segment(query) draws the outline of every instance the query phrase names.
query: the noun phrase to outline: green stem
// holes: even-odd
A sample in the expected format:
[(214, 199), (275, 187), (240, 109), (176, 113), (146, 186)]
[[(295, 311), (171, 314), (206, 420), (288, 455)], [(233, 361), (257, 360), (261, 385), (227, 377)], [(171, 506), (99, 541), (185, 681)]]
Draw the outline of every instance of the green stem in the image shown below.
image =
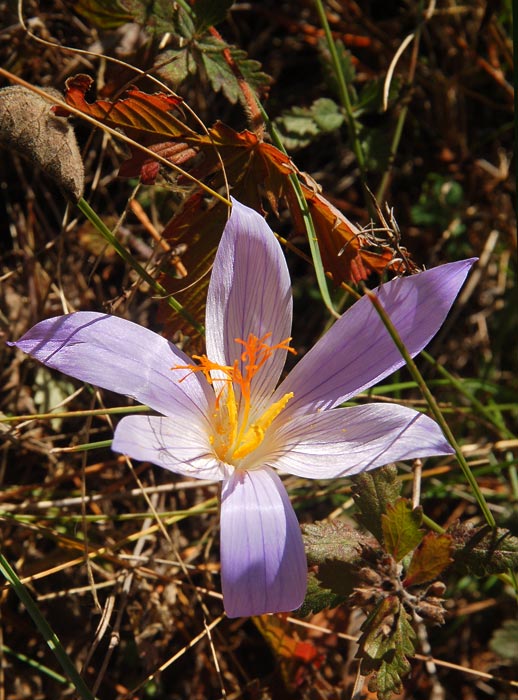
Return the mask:
[[(297, 175), (293, 173), (289, 177), (304, 221), (318, 285), (323, 301), (329, 311), (336, 319), (339, 315), (335, 309), (329, 293), (326, 276), (322, 261), (316, 232), (312, 218)], [(278, 132), (268, 116), (262, 105), (258, 102), (258, 106), (268, 131), (275, 146), (286, 155), (288, 155)]]
[(391, 175), (392, 167), (398, 149), (407, 115), (408, 111), (408, 106), (404, 105), (400, 111), (391, 143), (388, 164), (376, 193), (376, 200), (379, 202), (384, 199)]
[(441, 526), (429, 517), (423, 513), (422, 518), (423, 523), (431, 530), (439, 534), (445, 534), (446, 530)]
[(167, 290), (148, 273), (121, 244), (83, 197), (77, 203), (78, 207), (85, 216), (95, 227), (103, 237), (114, 249), (124, 261), (128, 263), (139, 275), (142, 279), (148, 283), (154, 292), (166, 298), (167, 302), (172, 309), (183, 316), (199, 333), (203, 335), (204, 329), (202, 325), (198, 323), (182, 304), (175, 299), (172, 295), (168, 294)]
[(365, 183), (366, 173), (365, 158), (360, 140), (356, 121), (345, 77), (328, 21), (322, 0), (315, 0), (315, 4), (319, 19), (323, 29), (338, 85), (339, 94), (339, 98), (346, 114), (348, 125), (349, 134), (353, 150), (361, 173), (362, 185)]
[(7, 580), (33, 620), (37, 628), (60, 664), (65, 674), (71, 682), (83, 700), (95, 700), (95, 698), (76, 669), (70, 658), (65, 651), (58, 638), (46, 620), (40, 612), (37, 605), (10, 565), (6, 558), (0, 552), (0, 571)]
[(13, 650), (8, 645), (3, 645), (2, 650), (3, 652), (11, 655), (18, 660), (25, 663), (38, 671), (42, 674), (47, 676), (61, 683), (69, 685), (65, 677), (21, 652)]
[(455, 451), (461, 469), (468, 483), (471, 487), (480, 508), (488, 525), (492, 528), (496, 527), (495, 519), (475, 478), (454, 436), (437, 403), (395, 328), (377, 296), (369, 290), (365, 291), (371, 301), (406, 363), (411, 374), (422, 393), (435, 419), (440, 426), (446, 438)]

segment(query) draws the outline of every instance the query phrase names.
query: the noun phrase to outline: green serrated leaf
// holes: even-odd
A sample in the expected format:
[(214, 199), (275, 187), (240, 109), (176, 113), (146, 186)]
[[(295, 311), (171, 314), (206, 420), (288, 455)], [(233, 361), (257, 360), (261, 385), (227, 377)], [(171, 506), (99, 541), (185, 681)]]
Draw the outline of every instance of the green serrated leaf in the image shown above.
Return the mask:
[(400, 498), (393, 504), (387, 504), (386, 513), (382, 515), (382, 526), (383, 540), (386, 551), (393, 556), (396, 561), (400, 561), (403, 557), (415, 548), (423, 538), (423, 532), (420, 528), (422, 521), (422, 509), (419, 507), (414, 509), (410, 500), (405, 498)]
[(295, 107), (290, 111), (285, 113), (276, 123), (283, 126), (285, 131), (288, 133), (302, 137), (306, 135), (311, 136), (318, 134), (319, 130), (317, 125), (310, 110), (305, 108)]
[(309, 565), (319, 565), (330, 559), (338, 560), (354, 564), (358, 564), (361, 560), (361, 548), (366, 545), (372, 545), (376, 543), (364, 534), (353, 528), (343, 521), (337, 520), (330, 522), (320, 522), (304, 525), (302, 531)]
[(169, 79), (176, 89), (188, 76), (196, 73), (197, 69), (196, 63), (192, 56), (191, 52), (186, 48), (177, 50), (169, 50), (161, 54), (159, 59), (160, 67), (156, 70), (160, 76)]
[(477, 528), (469, 524), (462, 524), (458, 523), (447, 531), (452, 539), (452, 553), (454, 561), (453, 567), (462, 573), (467, 573), (479, 576), (503, 573), (510, 569), (518, 569), (518, 537), (514, 536), (507, 530), (500, 528), (493, 529), (488, 526)]
[(295, 106), (290, 110), (285, 112), (275, 120), (275, 124), (281, 135), (287, 149), (292, 150), (306, 146), (316, 137), (321, 134), (331, 132), (339, 128), (344, 123), (344, 116), (340, 108), (333, 100), (326, 98), (319, 98), (308, 109)]
[[(270, 85), (272, 81), (271, 77), (261, 70), (262, 66), (260, 62), (253, 59), (248, 58), (247, 53), (240, 49), (230, 46), (231, 56), (241, 75), (251, 89), (258, 94), (261, 90)], [(238, 97), (242, 98), (241, 90)]]
[(225, 19), (230, 8), (235, 0), (195, 0), (192, 6), (193, 13), (196, 18), (195, 22), (198, 32), (205, 30), (209, 27), (217, 25)]
[(305, 617), (310, 614), (315, 614), (325, 609), (332, 609), (343, 603), (346, 599), (346, 596), (339, 595), (335, 593), (330, 589), (326, 589), (314, 572), (310, 572), (308, 576), (308, 585), (305, 599), (302, 605), (295, 614), (300, 617)]
[(211, 50), (204, 48), (200, 55), (202, 64), (212, 88), (216, 92), (222, 92), (230, 103), (234, 104), (238, 102), (240, 92), (236, 77), (227, 62), (223, 54), (219, 49)]
[(132, 15), (134, 21), (141, 25), (148, 33), (161, 35), (171, 32), (187, 40), (191, 40), (196, 30), (194, 24), (188, 13), (182, 10), (180, 6), (170, 0), (119, 0), (120, 3), (127, 12)]
[[(350, 95), (352, 104), (356, 104), (357, 98), (356, 92), (353, 86), (353, 83), (356, 77), (356, 71), (352, 61), (350, 52), (341, 40), (337, 40), (335, 44), (340, 64)], [(336, 77), (334, 67), (327, 44), (326, 40), (322, 39), (318, 45), (321, 64), (325, 79), (336, 96), (341, 95)]]
[(386, 511), (388, 504), (394, 503), (400, 495), (401, 485), (397, 478), (397, 469), (393, 466), (389, 465), (371, 472), (365, 472), (352, 477), (353, 486), (352, 493), (358, 512), (356, 516), (359, 522), (376, 537), (379, 542), (383, 542), (382, 524), (381, 517)]
[(379, 700), (389, 700), (393, 693), (402, 691), (402, 678), (406, 676), (410, 670), (410, 665), (407, 657), (415, 652), (414, 641), (416, 636), (411, 624), (411, 620), (398, 598), (394, 596), (386, 596), (379, 604), (363, 624), (357, 657), (361, 659), (361, 670), (364, 675), (374, 674), (368, 685), (370, 691), (377, 692)]
[(114, 29), (132, 20), (132, 15), (125, 11), (120, 0), (78, 0), (74, 5), (74, 9), (94, 26), (103, 29)]
[(318, 98), (313, 104), (311, 108), (311, 113), (316, 124), (322, 132), (331, 132), (339, 128), (344, 122), (344, 116), (339, 106), (332, 100), (328, 98)]
[[(203, 66), (212, 88), (216, 91), (222, 91), (226, 98), (234, 105), (240, 100), (244, 102), (245, 98), (239, 84), (237, 72), (254, 92), (258, 90), (271, 82), (270, 77), (260, 70), (262, 65), (254, 60), (248, 58), (246, 52), (227, 44), (214, 36), (205, 36), (196, 43), (196, 61)], [(235, 71), (229, 62), (227, 51), (230, 55), (230, 61), (234, 64)]]
[(318, 566), (317, 572), (312, 572), (313, 579), (311, 593), (304, 603), (304, 610), (316, 612), (326, 607), (334, 607), (346, 599), (352, 592), (357, 583), (357, 573), (363, 563), (362, 554), (364, 547), (378, 546), (373, 539), (351, 527), (342, 521), (333, 521), (304, 525), (303, 530), (303, 537), (310, 566)]

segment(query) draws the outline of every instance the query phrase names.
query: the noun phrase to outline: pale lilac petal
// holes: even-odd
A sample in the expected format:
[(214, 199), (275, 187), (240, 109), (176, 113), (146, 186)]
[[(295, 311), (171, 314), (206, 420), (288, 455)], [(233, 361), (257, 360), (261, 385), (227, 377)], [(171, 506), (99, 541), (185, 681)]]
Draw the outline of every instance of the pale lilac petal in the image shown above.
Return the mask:
[(265, 613), (290, 611), (302, 605), (307, 583), (307, 564), (299, 525), (285, 488), (275, 472), (266, 468), (253, 471), (236, 471), (230, 479), (223, 483), (221, 502), (221, 572), (224, 607), (229, 617), (260, 615)]
[(282, 471), (306, 478), (321, 479), (348, 476), (379, 467), (394, 461), (449, 454), (454, 452), (437, 424), (428, 417), (411, 409), (394, 404), (368, 404), (347, 408), (339, 408), (320, 413), (299, 415), (278, 428), (272, 441), (278, 445), (278, 453), (267, 460)]
[[(403, 365), (404, 361), (369, 298), (364, 296), (351, 307), (298, 363), (275, 393), (274, 400), (288, 392), (295, 392), (285, 411), (289, 414), (332, 408), (378, 382)], [(395, 279), (378, 287), (376, 293), (411, 355), (415, 355), (425, 347), (442, 325), (475, 259), (471, 259), (447, 264), (409, 277)]]
[(12, 344), (47, 366), (80, 380), (131, 397), (163, 414), (170, 414), (178, 410), (188, 411), (197, 416), (206, 414), (214, 402), (214, 393), (201, 374), (189, 374), (183, 370), (171, 370), (173, 366), (189, 364), (189, 358), (172, 344), (157, 334), (136, 324), (117, 317), (95, 312), (78, 312), (53, 318), (38, 323), (19, 340)]
[(207, 428), (203, 421), (193, 421), (192, 415), (186, 414), (170, 417), (137, 415), (124, 417), (117, 425), (112, 445), (113, 450), (141, 461), (149, 461), (172, 472), (193, 478), (213, 480), (223, 480), (225, 473), (210, 447)]
[[(242, 347), (235, 342), (236, 337), (246, 341), (251, 333), (259, 338), (268, 333), (272, 334), (268, 342), (273, 346), (291, 335), (292, 307), (291, 285), (287, 266), (280, 246), (271, 230), (261, 215), (233, 199), (232, 213), (225, 227), (215, 259), (208, 291), (206, 311), (206, 335), (207, 355), (211, 360), (220, 364), (231, 365), (241, 356)], [(270, 395), (276, 385), (285, 362), (286, 351), (277, 351), (257, 374), (252, 384), (252, 403), (256, 403)]]

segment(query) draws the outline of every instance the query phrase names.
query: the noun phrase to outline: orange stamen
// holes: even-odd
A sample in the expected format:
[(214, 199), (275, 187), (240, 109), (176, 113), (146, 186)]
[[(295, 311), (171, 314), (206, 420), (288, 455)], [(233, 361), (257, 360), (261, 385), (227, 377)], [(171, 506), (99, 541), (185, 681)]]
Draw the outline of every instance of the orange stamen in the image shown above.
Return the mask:
[[(289, 346), (290, 337), (270, 346), (266, 341), (273, 335), (269, 332), (260, 338), (250, 333), (247, 340), (236, 338), (235, 342), (244, 347), (239, 360), (235, 360), (233, 366), (221, 365), (212, 361), (205, 355), (192, 357), (198, 364), (175, 366), (170, 369), (188, 370), (187, 374), (178, 381), (184, 381), (191, 373), (202, 372), (209, 384), (214, 385), (214, 381), (226, 383), (217, 393), (214, 420), (215, 433), (210, 439), (219, 457), (230, 462), (241, 459), (254, 451), (262, 441), (265, 433), (271, 423), (284, 407), (293, 394), (288, 394), (269, 408), (255, 421), (249, 426), (251, 387), (251, 381), (277, 349), (296, 354), (295, 350)], [(239, 386), (243, 401), (241, 417), (238, 416), (234, 387)]]

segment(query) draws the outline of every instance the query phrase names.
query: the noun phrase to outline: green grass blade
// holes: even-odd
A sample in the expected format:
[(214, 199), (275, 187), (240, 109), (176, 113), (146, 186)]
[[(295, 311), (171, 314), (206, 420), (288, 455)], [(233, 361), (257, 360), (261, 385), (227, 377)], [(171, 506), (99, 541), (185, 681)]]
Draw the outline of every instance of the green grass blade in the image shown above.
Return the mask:
[(108, 242), (124, 261), (130, 265), (139, 275), (141, 279), (145, 280), (156, 293), (166, 298), (167, 302), (172, 309), (183, 316), (200, 334), (204, 335), (204, 329), (194, 318), (182, 304), (175, 299), (172, 295), (168, 294), (167, 290), (148, 273), (120, 243), (109, 229), (84, 198), (81, 198), (77, 204), (78, 207), (84, 215), (95, 227), (102, 236)]
[(82, 700), (95, 700), (95, 698), (75, 667), (72, 661), (65, 651), (58, 638), (46, 620), (41, 613), (36, 603), (26, 588), (21, 582), (16, 573), (2, 553), (0, 553), (0, 571), (6, 579), (11, 585), (16, 594), (25, 607), (41, 635), (60, 664), (66, 676), (74, 686), (79, 695)]

